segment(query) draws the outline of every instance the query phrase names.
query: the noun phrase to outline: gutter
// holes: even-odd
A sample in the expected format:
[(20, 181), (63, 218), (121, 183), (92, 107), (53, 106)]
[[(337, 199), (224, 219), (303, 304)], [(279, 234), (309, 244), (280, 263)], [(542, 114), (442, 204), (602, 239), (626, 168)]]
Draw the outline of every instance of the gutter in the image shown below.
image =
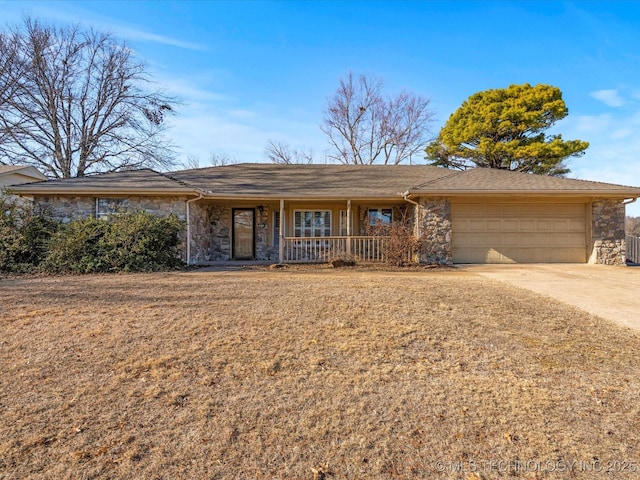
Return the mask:
[[(7, 187), (12, 193), (20, 195), (82, 195), (99, 196), (120, 195), (143, 196), (147, 195), (166, 196), (176, 196), (193, 194), (193, 189), (182, 189), (178, 190), (166, 189), (112, 189), (84, 188), (75, 190), (69, 189), (53, 189), (30, 188), (32, 184), (28, 184), (16, 185)], [(33, 182), (34, 186), (41, 182)]]
[(185, 201), (186, 207), (187, 226), (186, 251), (187, 261), (187, 265), (191, 265), (191, 232), (190, 209), (190, 203), (199, 200), (203, 198), (203, 194), (201, 192), (197, 192), (199, 196)]
[(547, 196), (551, 197), (555, 196), (570, 197), (600, 197), (602, 196), (622, 198), (637, 197), (640, 193), (639, 188), (634, 192), (627, 190), (528, 190), (470, 190), (444, 190), (422, 191), (407, 191), (410, 195), (458, 197), (470, 196), (481, 197), (502, 197), (506, 196), (519, 197), (542, 197)]

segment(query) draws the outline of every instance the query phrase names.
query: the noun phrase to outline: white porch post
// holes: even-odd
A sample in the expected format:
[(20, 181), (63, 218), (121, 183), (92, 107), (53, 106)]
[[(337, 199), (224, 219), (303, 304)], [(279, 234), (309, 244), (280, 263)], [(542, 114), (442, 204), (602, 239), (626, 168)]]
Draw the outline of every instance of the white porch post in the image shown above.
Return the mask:
[(351, 228), (351, 199), (347, 200), (346, 224), (347, 242), (347, 256), (350, 257), (352, 252), (351, 243), (351, 233), (352, 235)]
[(279, 225), (279, 264), (284, 262), (285, 235), (284, 234), (285, 230), (284, 226), (285, 222), (284, 203), (284, 199), (280, 200)]

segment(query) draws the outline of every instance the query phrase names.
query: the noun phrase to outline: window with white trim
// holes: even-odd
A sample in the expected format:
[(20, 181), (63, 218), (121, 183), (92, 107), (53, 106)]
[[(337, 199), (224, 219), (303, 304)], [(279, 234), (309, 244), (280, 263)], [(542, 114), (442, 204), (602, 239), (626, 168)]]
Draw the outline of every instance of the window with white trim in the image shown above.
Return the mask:
[(127, 198), (96, 198), (96, 219), (109, 220), (110, 216), (124, 213), (128, 209), (129, 201)]
[(331, 210), (298, 210), (294, 212), (294, 237), (316, 237), (331, 236)]
[(393, 220), (393, 208), (368, 208), (368, 225), (372, 227), (382, 225), (390, 225)]

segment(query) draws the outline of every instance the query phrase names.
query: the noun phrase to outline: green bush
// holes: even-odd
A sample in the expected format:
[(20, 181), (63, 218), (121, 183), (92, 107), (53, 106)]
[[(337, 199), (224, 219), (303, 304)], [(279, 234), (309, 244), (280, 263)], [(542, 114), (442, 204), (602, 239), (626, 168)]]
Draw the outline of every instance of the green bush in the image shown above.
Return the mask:
[(45, 215), (35, 215), (31, 206), (0, 195), (0, 271), (16, 273), (38, 272), (60, 273), (141, 272), (181, 268), (183, 264), (178, 255), (178, 248), (181, 242), (180, 235), (185, 225), (174, 214), (161, 218), (142, 211), (113, 216), (110, 221), (89, 218), (64, 224), (52, 220)]
[(0, 195), (0, 271), (21, 273), (32, 272), (38, 267), (47, 255), (50, 237), (59, 229), (59, 223), (40, 215), (34, 215), (31, 204), (21, 202), (4, 195)]
[(178, 257), (179, 235), (185, 225), (174, 215), (160, 218), (146, 212), (139, 211), (115, 216), (109, 222), (92, 218), (71, 222), (52, 237), (49, 253), (43, 265), (43, 271), (54, 273), (147, 272), (178, 268), (184, 265)]
[(89, 273), (105, 271), (103, 261), (104, 253), (101, 247), (101, 240), (111, 227), (107, 222), (93, 218), (88, 218), (81, 220), (75, 220), (65, 225), (50, 239), (48, 255), (41, 266), (42, 270), (49, 273)]

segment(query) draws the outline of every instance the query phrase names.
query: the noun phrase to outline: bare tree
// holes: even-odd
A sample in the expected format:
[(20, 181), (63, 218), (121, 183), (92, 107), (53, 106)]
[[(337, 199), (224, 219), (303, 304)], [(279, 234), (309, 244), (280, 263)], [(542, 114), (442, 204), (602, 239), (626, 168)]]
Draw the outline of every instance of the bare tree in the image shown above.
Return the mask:
[(293, 148), (289, 145), (270, 139), (265, 148), (265, 154), (270, 161), (275, 164), (312, 164), (314, 160), (314, 154), (312, 148), (303, 147), (299, 149)]
[(7, 33), (0, 33), (0, 152), (0, 163), (26, 163), (36, 166), (52, 177), (63, 178), (142, 167), (167, 167), (173, 164), (173, 150), (162, 134), (166, 127), (166, 116), (174, 112), (174, 101), (160, 92), (148, 89), (150, 82), (143, 64), (138, 62), (124, 43), (118, 44), (110, 34), (82, 30), (79, 26), (59, 28), (44, 25), (28, 18), (23, 26)]
[(194, 154), (188, 154), (185, 162), (182, 162), (182, 166), (186, 169), (196, 169), (200, 168), (200, 157)]
[(383, 97), (383, 82), (379, 79), (360, 75), (356, 80), (350, 72), (344, 79), (340, 79), (340, 84), (333, 97), (329, 99), (321, 129), (327, 136), (334, 151), (329, 157), (343, 164), (397, 164), (411, 159), (413, 155), (424, 150), (428, 140), (429, 125), (433, 119), (433, 113), (429, 107), (429, 100), (404, 91), (392, 97)]
[(626, 219), (625, 229), (627, 235), (635, 236), (640, 237), (640, 217), (635, 217), (627, 216)]
[[(14, 35), (7, 35), (0, 33), (0, 116), (7, 110), (9, 101), (13, 96), (17, 86), (15, 79), (20, 77), (22, 73), (22, 65), (16, 61), (17, 57), (16, 39)], [(0, 129), (0, 145), (6, 141), (7, 135)]]
[(239, 163), (238, 160), (233, 157), (227, 153), (216, 152), (212, 152), (210, 156), (210, 162), (209, 160), (210, 165), (215, 166), (223, 166), (235, 164)]

